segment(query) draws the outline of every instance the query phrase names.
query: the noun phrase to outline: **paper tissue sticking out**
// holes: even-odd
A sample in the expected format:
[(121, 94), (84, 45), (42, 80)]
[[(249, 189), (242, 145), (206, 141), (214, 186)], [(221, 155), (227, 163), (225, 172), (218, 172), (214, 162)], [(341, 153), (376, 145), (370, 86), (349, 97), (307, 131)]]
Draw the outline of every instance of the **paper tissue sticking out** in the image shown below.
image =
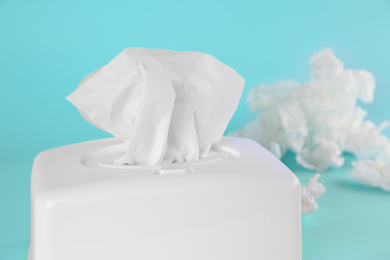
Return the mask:
[(322, 171), (332, 167), (339, 167), (345, 163), (342, 155), (344, 151), (353, 153), (360, 159), (365, 159), (377, 157), (390, 158), (390, 144), (387, 138), (382, 135), (381, 131), (388, 126), (388, 121), (377, 127), (371, 122), (364, 119), (366, 112), (355, 104), (359, 100), (367, 103), (372, 102), (375, 85), (375, 78), (371, 73), (361, 70), (345, 70), (342, 62), (336, 58), (331, 49), (324, 49), (310, 58), (311, 70), (311, 79), (307, 82), (301, 83), (290, 81), (284, 81), (271, 85), (264, 85), (251, 89), (248, 98), (250, 109), (260, 111), (257, 119), (249, 123), (242, 129), (232, 135), (250, 138), (260, 143), (280, 158), (289, 150), (295, 152), (297, 162), (306, 168), (318, 171)]
[(163, 163), (184, 162), (205, 157), (213, 143), (218, 142), (237, 107), (245, 81), (235, 70), (210, 55), (196, 52), (182, 52), (157, 49), (135, 48), (128, 48), (123, 51), (108, 64), (93, 72), (81, 81), (77, 89), (66, 98), (75, 105), (86, 120), (99, 128), (112, 134), (126, 143), (128, 150), (121, 160), (121, 163), (155, 165)]
[(316, 181), (320, 178), (320, 173), (316, 173), (310, 180), (306, 187), (304, 186), (301, 187), (302, 212), (302, 215), (307, 215), (307, 214), (315, 212), (318, 208), (318, 204), (315, 200), (326, 191), (326, 188), (320, 183)]

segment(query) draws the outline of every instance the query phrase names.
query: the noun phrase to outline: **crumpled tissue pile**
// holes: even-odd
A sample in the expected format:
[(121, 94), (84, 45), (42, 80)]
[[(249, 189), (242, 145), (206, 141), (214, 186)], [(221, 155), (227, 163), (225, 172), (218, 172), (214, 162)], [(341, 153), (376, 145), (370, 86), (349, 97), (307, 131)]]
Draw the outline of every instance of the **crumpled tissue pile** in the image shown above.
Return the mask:
[(304, 186), (301, 187), (301, 197), (302, 215), (307, 215), (307, 214), (315, 212), (318, 208), (318, 204), (315, 200), (326, 191), (326, 188), (320, 183), (316, 181), (320, 178), (320, 173), (316, 173), (310, 180), (306, 187)]
[(389, 139), (381, 133), (390, 124), (387, 120), (378, 126), (369, 120), (365, 120), (366, 112), (356, 104), (358, 100), (365, 103), (371, 103), (373, 99), (375, 86), (375, 79), (372, 73), (362, 70), (356, 70), (344, 69), (344, 64), (336, 57), (331, 49), (325, 49), (312, 56), (310, 60), (311, 68), (309, 81), (301, 83), (292, 81), (283, 81), (268, 85), (261, 85), (252, 89), (249, 94), (248, 99), (251, 110), (260, 112), (255, 120), (248, 123), (245, 127), (231, 135), (254, 139), (280, 158), (289, 150), (293, 151), (296, 155), (296, 161), (305, 168), (318, 171), (323, 171), (332, 167), (341, 167), (344, 163), (343, 151), (353, 153), (359, 160), (374, 159), (378, 162), (361, 161), (353, 164), (354, 168), (351, 174), (359, 181), (372, 186), (381, 187), (389, 187), (390, 168), (387, 164), (390, 160), (390, 144)]
[(386, 163), (381, 160), (364, 160), (352, 162), (352, 166), (354, 167), (350, 173), (355, 179), (364, 184), (369, 186), (381, 188), (386, 191), (390, 191), (390, 162), (386, 162)]

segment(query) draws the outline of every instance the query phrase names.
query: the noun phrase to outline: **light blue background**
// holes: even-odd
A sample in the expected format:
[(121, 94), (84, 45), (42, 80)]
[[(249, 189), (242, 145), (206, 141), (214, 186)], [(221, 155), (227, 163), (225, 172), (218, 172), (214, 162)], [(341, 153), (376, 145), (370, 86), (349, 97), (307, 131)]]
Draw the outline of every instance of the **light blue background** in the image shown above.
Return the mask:
[[(205, 52), (213, 55), (239, 72), (246, 80), (246, 85), (240, 105), (228, 128), (228, 132), (236, 130), (255, 116), (248, 109), (246, 98), (249, 89), (261, 83), (272, 83), (281, 79), (307, 80), (309, 73), (308, 59), (311, 55), (325, 47), (333, 48), (337, 56), (343, 60), (347, 68), (368, 70), (376, 74), (377, 84), (374, 104), (362, 106), (369, 111), (369, 118), (378, 123), (389, 118), (390, 54), (390, 1), (381, 0), (351, 1), (247, 1), (93, 1), (34, 1), (0, 0), (0, 182), (0, 260), (26, 259), (29, 237), (29, 180), (32, 161), (37, 153), (48, 148), (110, 136), (85, 121), (71, 104), (63, 99), (76, 88), (80, 80), (89, 73), (108, 62), (124, 48), (136, 46)], [(303, 218), (303, 259), (390, 259), (390, 194), (358, 184), (347, 174), (351, 166), (347, 163), (343, 168), (323, 173), (321, 179), (329, 191), (319, 199), (320, 210), (316, 213)], [(305, 184), (313, 173), (302, 169), (294, 163), (291, 155), (284, 160)]]

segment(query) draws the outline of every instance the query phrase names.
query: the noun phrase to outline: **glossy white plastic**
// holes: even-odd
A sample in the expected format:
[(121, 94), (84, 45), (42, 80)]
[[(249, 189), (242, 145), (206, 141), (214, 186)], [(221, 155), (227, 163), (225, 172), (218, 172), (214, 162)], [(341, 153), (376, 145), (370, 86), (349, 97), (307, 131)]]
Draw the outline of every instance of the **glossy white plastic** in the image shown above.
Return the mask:
[(120, 141), (113, 138), (74, 144), (44, 151), (37, 156), (34, 162), (31, 180), (31, 239), (29, 260), (173, 260), (196, 260), (301, 259), (301, 223), (300, 182), (288, 168), (269, 152), (253, 141), (241, 138), (223, 137), (220, 143), (213, 146), (208, 157), (189, 163), (153, 166), (117, 165), (114, 160), (122, 153), (124, 148)]

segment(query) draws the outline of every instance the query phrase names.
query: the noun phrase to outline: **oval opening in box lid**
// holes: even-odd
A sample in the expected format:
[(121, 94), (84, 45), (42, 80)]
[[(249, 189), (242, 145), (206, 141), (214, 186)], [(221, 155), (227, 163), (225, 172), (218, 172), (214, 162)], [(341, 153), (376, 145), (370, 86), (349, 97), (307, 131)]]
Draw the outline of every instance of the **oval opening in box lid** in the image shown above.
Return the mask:
[(162, 175), (175, 174), (192, 173), (197, 166), (199, 166), (214, 163), (224, 159), (226, 160), (237, 159), (240, 155), (238, 151), (227, 146), (216, 144), (212, 146), (207, 156), (199, 159), (188, 162), (176, 163), (163, 163), (159, 165), (143, 165), (139, 164), (135, 165), (124, 164), (117, 161), (125, 154), (127, 148), (125, 143), (121, 143), (96, 150), (82, 157), (81, 162), (85, 167), (98, 167), (129, 170), (152, 170), (157, 174)]

